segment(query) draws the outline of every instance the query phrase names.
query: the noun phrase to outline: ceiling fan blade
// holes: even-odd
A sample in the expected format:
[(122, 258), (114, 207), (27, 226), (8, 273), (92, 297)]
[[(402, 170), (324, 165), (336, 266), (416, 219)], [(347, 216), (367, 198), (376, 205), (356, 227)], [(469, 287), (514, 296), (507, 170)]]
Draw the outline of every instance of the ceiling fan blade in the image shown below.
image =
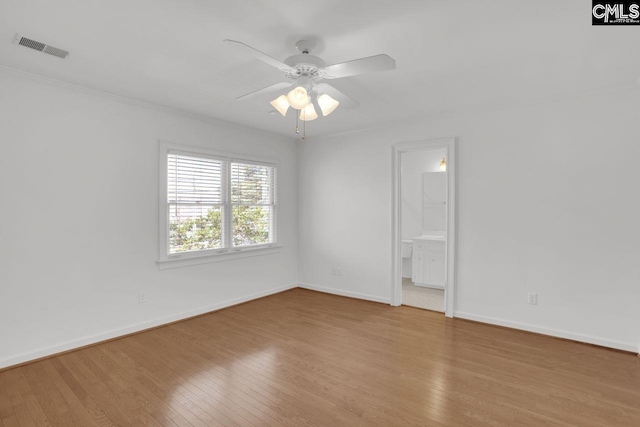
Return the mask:
[(291, 82), (280, 82), (282, 83), (277, 83), (255, 91), (249, 93), (236, 98), (236, 100), (245, 100), (253, 98), (269, 93), (274, 92), (285, 89), (291, 86)]
[(343, 93), (331, 85), (326, 83), (320, 83), (316, 85), (314, 90), (319, 94), (326, 93), (327, 94), (339, 102), (340, 107), (347, 109), (352, 109), (358, 107), (359, 103)]
[(241, 42), (233, 40), (225, 39), (223, 41), (237, 50), (241, 51), (254, 57), (270, 65), (283, 71), (292, 71), (293, 69), (289, 66), (280, 61), (256, 49)]
[(386, 54), (381, 54), (373, 56), (354, 60), (328, 66), (321, 69), (319, 71), (324, 73), (327, 79), (334, 79), (352, 76), (380, 71), (391, 70), (396, 68), (395, 60)]

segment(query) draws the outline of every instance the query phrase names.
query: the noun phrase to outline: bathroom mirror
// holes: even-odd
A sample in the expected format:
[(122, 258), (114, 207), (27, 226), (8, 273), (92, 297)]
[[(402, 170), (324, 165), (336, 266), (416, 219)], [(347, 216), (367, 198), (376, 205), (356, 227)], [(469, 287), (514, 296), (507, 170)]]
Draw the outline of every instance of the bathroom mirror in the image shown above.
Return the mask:
[(423, 180), (423, 234), (430, 234), (445, 235), (446, 227), (447, 206), (446, 202), (447, 190), (447, 177), (445, 172), (427, 172), (422, 174)]

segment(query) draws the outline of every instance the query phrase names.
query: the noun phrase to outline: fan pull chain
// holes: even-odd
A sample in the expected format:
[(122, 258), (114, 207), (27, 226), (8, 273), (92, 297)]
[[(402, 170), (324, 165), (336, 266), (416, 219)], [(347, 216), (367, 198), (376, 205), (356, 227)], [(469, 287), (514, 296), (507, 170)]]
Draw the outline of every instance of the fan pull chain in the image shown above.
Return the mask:
[(296, 122), (295, 133), (298, 134), (300, 133), (299, 128), (298, 122), (299, 124), (297, 111), (295, 115), (296, 117)]
[[(305, 140), (306, 140), (306, 120), (305, 120), (303, 124), (303, 134), (302, 139)], [(306, 119), (306, 115), (305, 114), (305, 119)]]

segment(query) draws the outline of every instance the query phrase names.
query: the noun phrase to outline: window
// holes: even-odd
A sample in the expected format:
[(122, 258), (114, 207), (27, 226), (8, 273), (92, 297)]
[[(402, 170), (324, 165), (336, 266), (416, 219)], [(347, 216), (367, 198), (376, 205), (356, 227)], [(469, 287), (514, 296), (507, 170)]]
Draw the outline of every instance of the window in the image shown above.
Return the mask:
[(274, 216), (274, 180), (275, 168), (271, 166), (253, 164), (249, 163), (231, 162), (231, 198), (233, 225), (233, 232), (232, 247), (240, 246), (271, 243), (274, 235), (274, 224), (272, 220)]
[(214, 249), (224, 248), (223, 228), (225, 181), (225, 162), (210, 158), (192, 156), (169, 152), (167, 156), (167, 202), (169, 214), (169, 254), (173, 254)]
[(161, 201), (161, 235), (160, 262), (180, 258), (191, 258), (257, 249), (274, 246), (276, 242), (276, 165), (254, 159), (238, 159), (200, 149), (161, 144)]

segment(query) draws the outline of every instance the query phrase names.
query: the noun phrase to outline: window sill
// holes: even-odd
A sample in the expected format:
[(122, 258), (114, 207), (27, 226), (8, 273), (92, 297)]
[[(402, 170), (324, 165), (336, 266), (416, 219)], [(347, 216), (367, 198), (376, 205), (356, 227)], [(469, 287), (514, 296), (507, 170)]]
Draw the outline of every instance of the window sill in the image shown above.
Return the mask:
[(182, 267), (237, 259), (272, 254), (280, 252), (282, 245), (274, 245), (255, 247), (257, 248), (247, 248), (240, 250), (232, 250), (224, 252), (202, 255), (177, 257), (173, 257), (165, 260), (160, 260), (156, 261), (159, 270), (169, 269)]

